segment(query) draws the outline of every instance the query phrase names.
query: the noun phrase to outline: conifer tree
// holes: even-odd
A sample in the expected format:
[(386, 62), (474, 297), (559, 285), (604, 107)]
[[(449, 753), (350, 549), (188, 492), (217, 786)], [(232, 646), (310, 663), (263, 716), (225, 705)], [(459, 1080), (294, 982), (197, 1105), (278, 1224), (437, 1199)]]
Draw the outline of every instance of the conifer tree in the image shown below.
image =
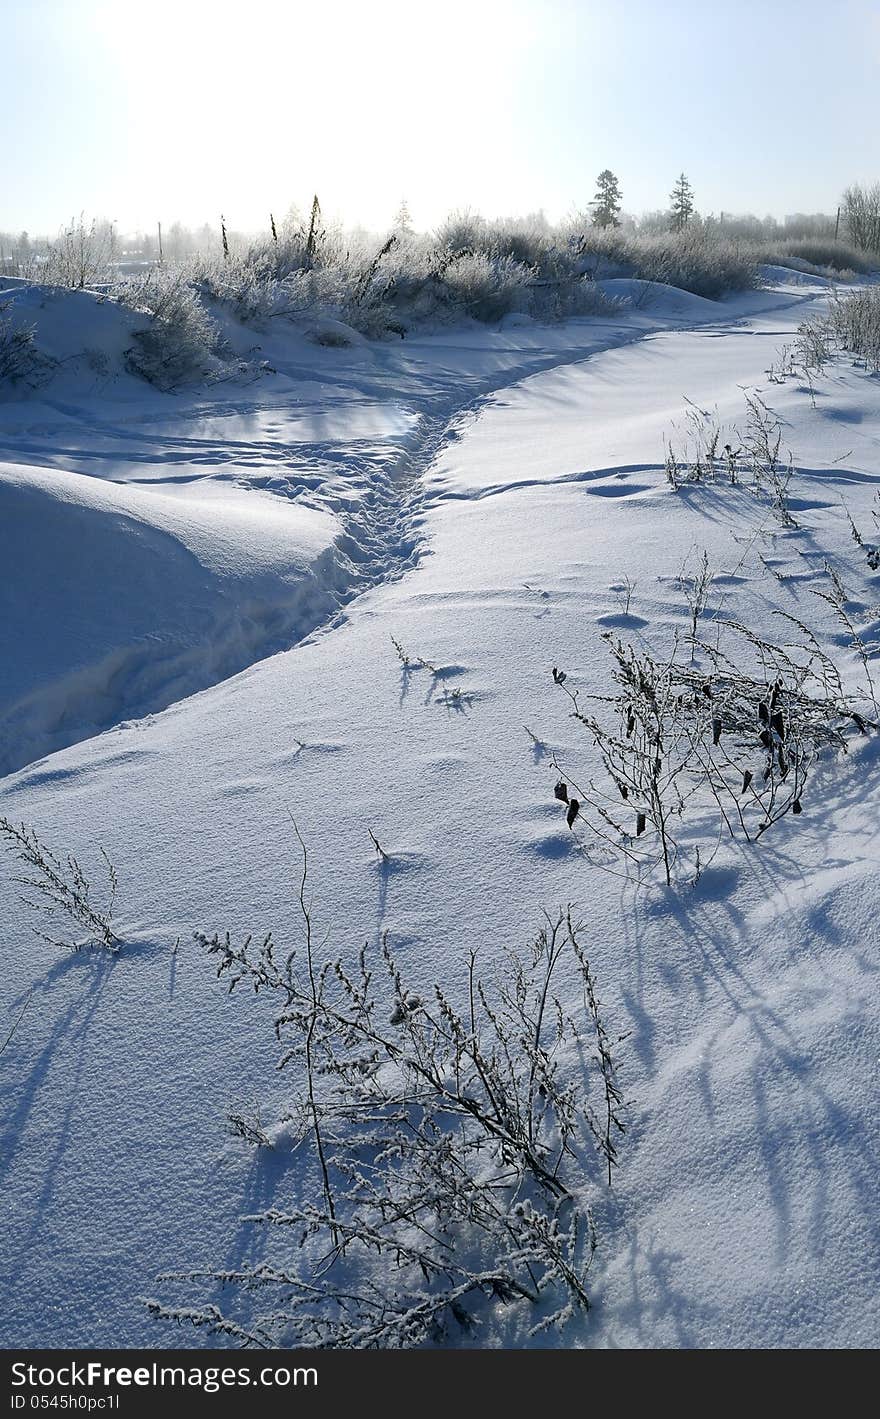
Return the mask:
[(619, 216), (622, 200), (618, 180), (611, 170), (605, 169), (598, 176), (596, 193), (591, 205), (593, 209), (593, 225), (603, 228), (608, 227), (616, 227), (620, 225)]
[(686, 226), (694, 211), (693, 189), (683, 171), (679, 177), (670, 196), (671, 204), (671, 210), (670, 215), (671, 225), (674, 230), (681, 230)]
[(400, 235), (411, 235), (413, 231), (412, 222), (408, 204), (404, 198), (400, 204), (394, 220), (393, 230)]

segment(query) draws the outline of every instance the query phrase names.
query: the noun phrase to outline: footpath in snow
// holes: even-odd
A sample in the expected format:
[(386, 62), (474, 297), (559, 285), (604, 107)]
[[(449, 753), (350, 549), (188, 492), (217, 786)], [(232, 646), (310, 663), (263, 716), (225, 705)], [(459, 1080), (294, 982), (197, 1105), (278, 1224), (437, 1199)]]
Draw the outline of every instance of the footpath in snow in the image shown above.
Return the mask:
[[(129, 719), (163, 709), (328, 625), (350, 598), (414, 565), (424, 493), (420, 476), (495, 388), (513, 385), (522, 374), (641, 339), (652, 329), (725, 317), (785, 298), (774, 292), (740, 297), (730, 310), (689, 294), (629, 281), (609, 281), (609, 296), (646, 302), (610, 321), (580, 320), (552, 330), (512, 316), (503, 331), (468, 331), (393, 345), (371, 345), (351, 331), (352, 349), (327, 348), (294, 333), (263, 335), (260, 351), (275, 371), (254, 383), (173, 396), (160, 394), (124, 370), (123, 353), (138, 317), (86, 292), (53, 291), (9, 281), (10, 299), (38, 324), (41, 351), (58, 364), (43, 389), (20, 391), (0, 404), (0, 550), (9, 600), (0, 653), (0, 774)], [(228, 334), (242, 356), (253, 356), (254, 333), (230, 322)]]
[[(413, 985), (460, 994), (471, 947), (488, 963), (531, 939), (544, 911), (569, 903), (582, 921), (609, 1022), (620, 1035), (629, 1125), (612, 1191), (597, 1173), (583, 1181), (600, 1239), (590, 1281), (593, 1311), (553, 1339), (571, 1346), (874, 1346), (880, 1337), (876, 1111), (871, 1084), (878, 1058), (876, 749), (870, 737), (818, 765), (797, 818), (787, 817), (757, 845), (725, 840), (693, 887), (609, 874), (554, 799), (555, 759), (575, 776), (590, 761), (589, 740), (550, 673), (556, 665), (584, 697), (609, 693), (607, 631), (659, 653), (688, 621), (686, 587), (705, 555), (713, 576), (705, 614), (730, 617), (778, 643), (781, 610), (808, 622), (856, 692), (865, 669), (822, 592), (830, 561), (847, 585), (849, 611), (870, 654), (880, 638), (878, 577), (853, 539), (845, 508), (867, 535), (880, 481), (880, 387), (861, 370), (837, 361), (807, 390), (766, 373), (803, 318), (824, 308), (821, 289), (800, 284), (717, 306), (680, 295), (610, 322), (575, 322), (552, 332), (531, 326), (348, 350), (267, 350), (277, 374), (249, 389), (185, 402), (139, 401), (129, 383), (0, 407), (0, 502), (14, 609), (0, 703), (3, 813), (92, 865), (100, 843), (118, 869), (121, 954), (63, 953), (36, 938), (9, 871), (0, 875), (0, 906), (9, 946), (0, 1017), (24, 1016), (0, 1059), (5, 1115), (0, 1171), (9, 1206), (0, 1283), (4, 1344), (62, 1346), (218, 1343), (153, 1323), (140, 1298), (161, 1292), (160, 1272), (275, 1262), (284, 1239), (239, 1219), (295, 1198), (312, 1184), (297, 1152), (256, 1150), (224, 1131), (229, 1104), (255, 1101), (270, 1125), (286, 1107), (268, 1003), (225, 992), (190, 936), (196, 928), (301, 940), (294, 817), (309, 847), (314, 916), (330, 952), (348, 960), (387, 932)], [(729, 432), (745, 424), (745, 392), (757, 390), (774, 410), (792, 455), (791, 527), (745, 488), (717, 484), (672, 491), (664, 473), (664, 442), (682, 437), (691, 408)], [(526, 1326), (503, 1314), (469, 1344), (529, 1344)]]

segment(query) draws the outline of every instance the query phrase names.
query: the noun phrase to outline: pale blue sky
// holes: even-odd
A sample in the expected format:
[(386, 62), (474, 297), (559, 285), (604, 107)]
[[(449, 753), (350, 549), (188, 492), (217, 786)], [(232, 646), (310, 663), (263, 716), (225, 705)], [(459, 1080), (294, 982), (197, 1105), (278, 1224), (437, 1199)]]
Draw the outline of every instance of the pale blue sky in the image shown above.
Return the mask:
[(404, 195), (418, 227), (432, 226), (451, 208), (470, 206), (492, 216), (543, 209), (554, 219), (591, 200), (598, 170), (610, 165), (620, 179), (627, 211), (665, 207), (676, 174), (687, 171), (701, 211), (833, 211), (845, 184), (879, 178), (880, 0), (736, 0), (629, 0), (600, 4), (590, 0), (287, 0), (143, 0), (0, 0), (2, 159), (0, 229), (47, 232), (81, 210), (115, 219), (125, 231), (156, 223), (215, 221), (222, 210), (233, 227), (250, 228), (319, 192), (325, 211), (378, 228), (388, 223)]

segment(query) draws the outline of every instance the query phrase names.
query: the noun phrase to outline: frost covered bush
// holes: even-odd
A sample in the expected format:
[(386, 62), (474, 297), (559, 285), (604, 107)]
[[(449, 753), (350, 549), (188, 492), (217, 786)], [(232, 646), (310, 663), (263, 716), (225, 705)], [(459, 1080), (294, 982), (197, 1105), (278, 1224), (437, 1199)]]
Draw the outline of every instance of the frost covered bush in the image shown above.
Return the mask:
[(259, 324), (283, 308), (283, 294), (274, 263), (265, 252), (257, 252), (224, 260), (216, 259), (208, 261), (196, 259), (185, 269), (190, 285), (203, 297), (222, 302), (229, 306), (237, 317), (246, 323)]
[(150, 323), (135, 333), (136, 345), (125, 354), (130, 370), (166, 391), (222, 370), (220, 333), (194, 288), (183, 273), (157, 269), (140, 278), (119, 282), (114, 293), (121, 303), (150, 316)]
[(483, 252), (463, 253), (447, 265), (443, 273), (443, 283), (447, 297), (453, 309), (482, 322), (491, 323), (514, 311), (527, 311), (529, 303), (529, 289), (535, 272), (510, 256), (491, 255)]
[(874, 287), (837, 296), (831, 303), (828, 315), (819, 325), (822, 332), (841, 349), (860, 356), (875, 370), (880, 370), (880, 287)]
[[(28, 893), (21, 900), (39, 914), (41, 926), (33, 928), (35, 934), (50, 944), (77, 952), (87, 947), (98, 947), (115, 954), (120, 950), (122, 943), (114, 928), (113, 920), (118, 881), (114, 866), (102, 848), (101, 854), (107, 877), (107, 899), (102, 907), (95, 904), (92, 884), (75, 857), (69, 853), (63, 860), (50, 850), (32, 827), (24, 823), (16, 824), (0, 816), (0, 840), (25, 868), (27, 875), (13, 879)], [(60, 916), (76, 929), (77, 936), (73, 939), (48, 932)]]
[(753, 289), (758, 283), (758, 274), (753, 258), (741, 245), (706, 233), (703, 229), (687, 227), (678, 232), (662, 233), (638, 238), (630, 244), (636, 275), (642, 279), (667, 284), (715, 300), (730, 291)]
[(803, 238), (763, 244), (755, 250), (760, 261), (821, 274), (837, 274), (850, 273), (867, 274), (880, 267), (880, 254), (865, 252), (845, 242), (832, 239)]
[(242, 321), (262, 329), (272, 319), (312, 316), (339, 320), (371, 336), (381, 336), (397, 325), (394, 308), (386, 298), (393, 289), (399, 304), (408, 287), (415, 288), (427, 277), (430, 262), (416, 242), (392, 236), (383, 243), (363, 237), (346, 241), (341, 233), (321, 229), (311, 251), (307, 233), (297, 232), (254, 246), (244, 254), (226, 259), (195, 260), (186, 268), (190, 281), (205, 299), (224, 303)]
[(479, 250), (486, 250), (490, 245), (486, 221), (482, 216), (467, 210), (452, 212), (437, 229), (435, 235), (435, 244), (437, 249), (458, 255)]
[[(597, 228), (585, 213), (554, 229), (540, 213), (521, 219), (488, 219), (469, 211), (453, 213), (433, 235), (419, 235), (400, 222), (384, 237), (325, 224), (316, 198), (307, 221), (293, 214), (267, 237), (250, 242), (230, 241), (224, 256), (192, 257), (172, 274), (159, 272), (139, 283), (121, 283), (115, 292), (124, 301), (154, 311), (154, 327), (140, 333), (131, 367), (169, 388), (208, 369), (219, 350), (208, 311), (219, 304), (244, 323), (263, 330), (271, 320), (336, 320), (371, 338), (405, 335), (408, 330), (474, 320), (491, 324), (516, 311), (544, 321), (607, 313), (612, 307), (595, 284), (598, 278), (628, 275), (676, 286), (711, 298), (758, 283), (754, 254), (721, 236), (713, 225), (695, 220), (682, 232), (635, 230), (631, 219), (627, 228)], [(193, 303), (203, 306), (201, 319)]]
[(526, 266), (542, 270), (547, 262), (556, 259), (557, 253), (553, 232), (546, 220), (537, 215), (520, 219), (501, 219), (486, 223), (485, 230), (486, 249), (502, 256), (508, 256)]
[(588, 273), (597, 279), (637, 274), (638, 257), (635, 238), (618, 228), (610, 227), (601, 228), (592, 225), (590, 214), (583, 214), (572, 223), (566, 235), (566, 247), (579, 261), (581, 270)]
[[(192, 264), (188, 276), (205, 298), (226, 303), (240, 319), (258, 326), (273, 318), (323, 317), (341, 321), (371, 338), (403, 333), (412, 327), (446, 324), (465, 318), (492, 324), (515, 310), (546, 319), (592, 313), (609, 307), (580, 280), (578, 260), (544, 240), (535, 244), (526, 232), (508, 233), (508, 240), (496, 242), (497, 233), (484, 223), (479, 228), (481, 246), (473, 249), (464, 246), (462, 230), (450, 231), (448, 246), (408, 234), (393, 233), (383, 241), (363, 236), (343, 241), (339, 232), (325, 233), (313, 259), (291, 266), (291, 256), (302, 257), (302, 249), (254, 249), (245, 256)], [(540, 264), (529, 265), (503, 245), (534, 254), (541, 248)]]
[[(226, 1310), (206, 1300), (146, 1303), (156, 1318), (191, 1324), (251, 1345), (407, 1349), (455, 1339), (498, 1321), (498, 1308), (524, 1310), (536, 1335), (589, 1308), (586, 1277), (596, 1242), (586, 1194), (596, 1148), (609, 1179), (623, 1125), (611, 1040), (603, 1023), (592, 969), (569, 909), (547, 918), (524, 959), (512, 951), (501, 970), (485, 976), (473, 951), (457, 992), (438, 985), (418, 992), (408, 984), (386, 938), (375, 957), (364, 947), (355, 966), (314, 957), (311, 911), (304, 897), (306, 850), (300, 895), (306, 937), (301, 952), (278, 948), (271, 936), (234, 945), (229, 936), (197, 936), (225, 981), (274, 997), (282, 1068), (295, 1067), (295, 1104), (285, 1123), (287, 1142), (311, 1157), (311, 1194), (298, 1187), (291, 1198), (244, 1220), (281, 1232), (278, 1260), (229, 1270), (197, 1269), (162, 1277), (164, 1283), (227, 1288)], [(273, 1144), (273, 1130), (242, 1128), (240, 1113), (230, 1117), (236, 1131)]]
[(109, 277), (116, 254), (116, 237), (112, 222), (95, 219), (87, 220), (83, 213), (62, 231), (54, 242), (48, 243), (43, 251), (31, 255), (25, 265), (23, 273), (33, 280), (46, 284), (81, 289), (106, 281)]
[(874, 286), (865, 289), (843, 293), (836, 293), (831, 300), (827, 314), (799, 326), (796, 346), (800, 363), (805, 373), (813, 369), (821, 369), (837, 351), (846, 351), (863, 359), (868, 367), (876, 371), (880, 370), (880, 287)]
[[(819, 755), (830, 752), (847, 753), (849, 735), (877, 730), (861, 699), (844, 693), (837, 669), (806, 626), (784, 612), (777, 613), (800, 632), (800, 641), (773, 644), (740, 623), (707, 615), (707, 598), (712, 579), (706, 558), (681, 585), (688, 603), (689, 635), (676, 635), (671, 648), (658, 653), (604, 634), (613, 662), (611, 693), (589, 697), (599, 708), (587, 707), (564, 671), (554, 667), (553, 680), (569, 698), (572, 716), (586, 728), (594, 753), (595, 773), (572, 774), (554, 757), (553, 764), (559, 778), (553, 793), (565, 804), (569, 829), (583, 835), (584, 848), (595, 862), (640, 875), (662, 868), (667, 885), (683, 872), (691, 883), (699, 879), (724, 834), (756, 844), (780, 819), (803, 814), (806, 790)], [(713, 639), (698, 639), (698, 629), (702, 618), (712, 620)]]
[(758, 278), (754, 257), (742, 244), (728, 240), (707, 225), (694, 221), (680, 231), (625, 231), (621, 229), (590, 227), (582, 216), (569, 225), (567, 244), (580, 257), (582, 268), (598, 278), (625, 276), (673, 286), (714, 300), (730, 291), (750, 289), (757, 285)]
[(29, 377), (39, 368), (42, 362), (35, 345), (35, 325), (14, 322), (9, 313), (14, 302), (0, 300), (0, 381), (7, 380), (12, 382)]

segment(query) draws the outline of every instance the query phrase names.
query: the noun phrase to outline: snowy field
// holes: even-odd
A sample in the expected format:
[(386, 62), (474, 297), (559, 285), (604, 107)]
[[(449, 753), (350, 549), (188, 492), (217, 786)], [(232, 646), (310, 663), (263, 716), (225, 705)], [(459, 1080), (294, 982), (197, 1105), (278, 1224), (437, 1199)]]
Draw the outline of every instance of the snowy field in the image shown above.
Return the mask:
[[(546, 912), (573, 904), (615, 1046), (627, 1128), (610, 1190), (597, 1155), (576, 1182), (599, 1238), (587, 1284), (592, 1310), (531, 1339), (532, 1316), (496, 1303), (447, 1343), (585, 1347), (874, 1346), (880, 1343), (880, 1208), (878, 1204), (877, 739), (847, 729), (847, 752), (821, 752), (796, 811), (755, 841), (718, 830), (695, 870), (689, 848), (668, 888), (649, 834), (636, 843), (644, 865), (596, 851), (583, 817), (570, 827), (553, 785), (597, 773), (591, 738), (551, 669), (581, 698), (613, 692), (606, 632), (662, 657), (687, 632), (703, 553), (712, 575), (698, 621), (707, 632), (732, 619), (773, 646), (801, 635), (780, 611), (806, 624), (868, 719), (874, 714), (870, 676), (880, 639), (880, 574), (853, 536), (847, 513), (870, 545), (880, 485), (880, 380), (843, 356), (806, 381), (767, 374), (802, 322), (827, 308), (828, 282), (774, 269), (765, 288), (720, 302), (624, 280), (604, 283), (622, 304), (609, 316), (545, 327), (511, 316), (499, 327), (334, 348), (286, 331), (259, 340), (272, 370), (261, 379), (163, 395), (122, 371), (123, 315), (86, 295), (16, 287), (15, 300), (38, 302), (59, 372), (39, 390), (0, 399), (0, 556), (5, 573), (0, 670), (0, 811), (100, 878), (100, 845), (116, 867), (119, 952), (65, 951), (35, 936), (10, 854), (0, 864), (6, 963), (0, 988), (1, 1177), (7, 1212), (0, 1249), (1, 1342), (8, 1346), (224, 1344), (223, 1336), (153, 1320), (143, 1300), (227, 1306), (214, 1283), (157, 1281), (163, 1272), (281, 1264), (297, 1248), (278, 1230), (240, 1220), (320, 1193), (313, 1158), (279, 1126), (296, 1079), (279, 1071), (271, 1001), (244, 990), (228, 995), (193, 932), (273, 935), (289, 948), (303, 939), (295, 820), (308, 847), (314, 922), (328, 956), (349, 962), (386, 933), (409, 983), (425, 994), (437, 980), (461, 1006), (472, 948), (488, 969), (529, 944)], [(697, 420), (734, 446), (756, 391), (775, 416), (792, 469), (784, 506), (744, 478), (671, 487), (665, 461)], [(272, 1149), (229, 1135), (228, 1109), (257, 1104)], [(831, 603), (828, 564), (844, 584), (851, 633)], [(245, 352), (255, 336), (227, 330)]]

